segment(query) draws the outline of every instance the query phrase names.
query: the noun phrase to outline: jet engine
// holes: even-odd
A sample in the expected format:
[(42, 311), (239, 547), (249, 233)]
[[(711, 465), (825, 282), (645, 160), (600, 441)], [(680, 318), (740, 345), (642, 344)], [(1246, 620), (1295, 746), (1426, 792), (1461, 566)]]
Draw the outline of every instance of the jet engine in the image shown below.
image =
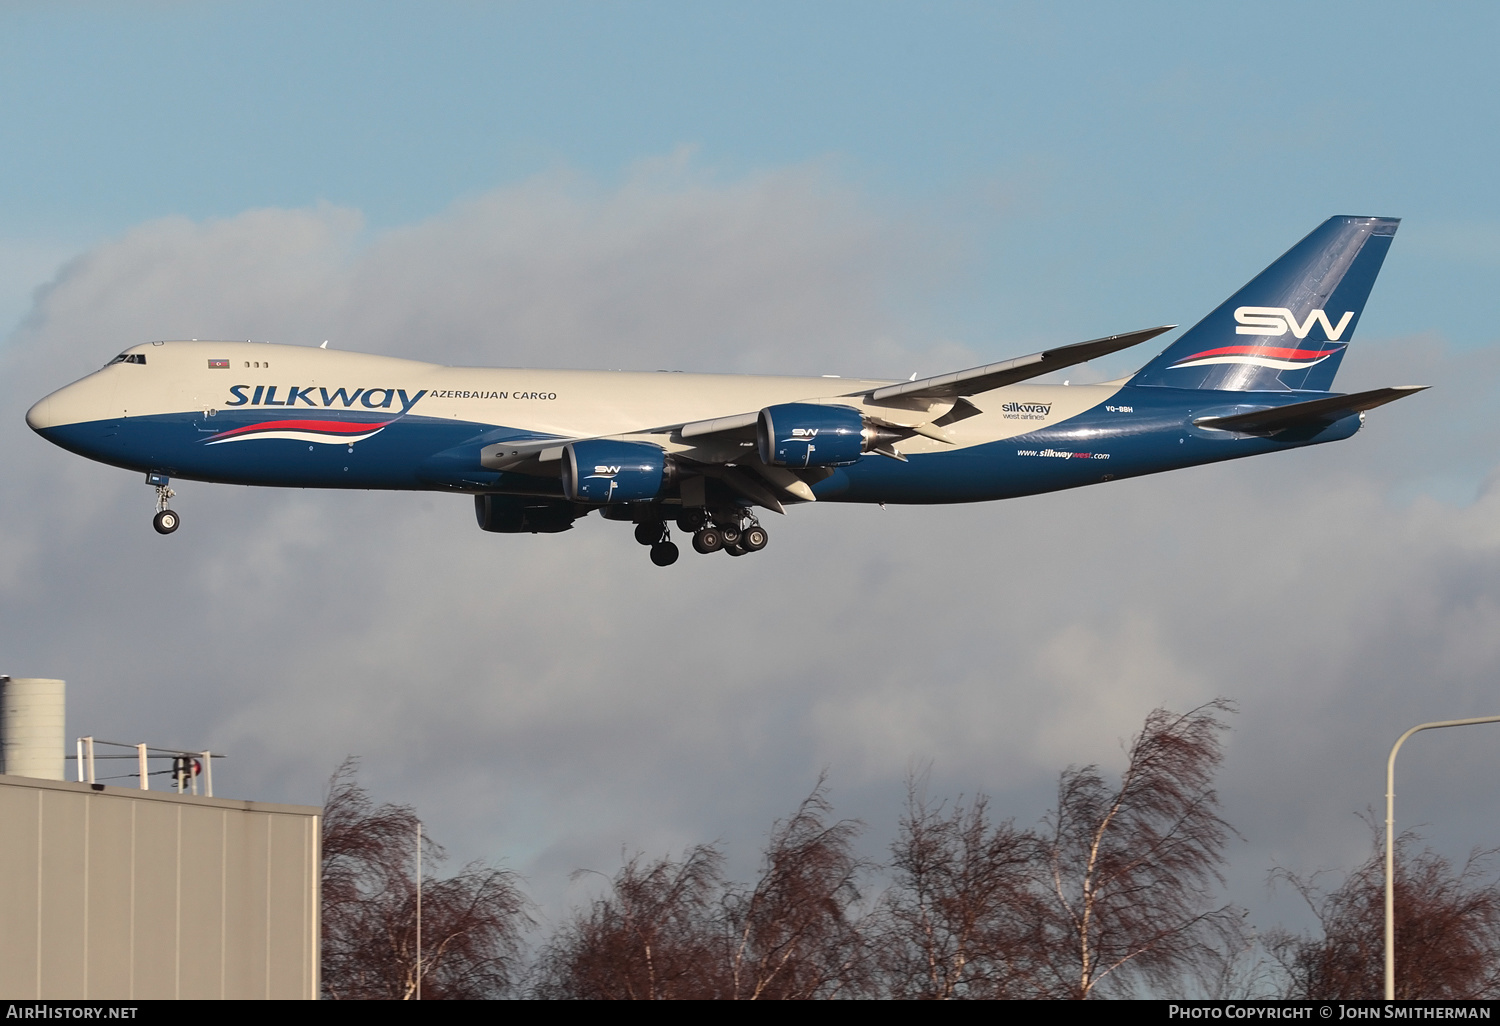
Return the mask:
[(766, 407), (760, 411), (757, 424), (757, 438), (760, 457), (766, 465), (792, 467), (837, 466), (854, 463), (863, 452), (882, 450), (904, 436), (899, 433), (867, 421), (857, 409), (848, 406), (792, 403)]
[(571, 529), (576, 513), (571, 503), (532, 497), (491, 494), (475, 495), (476, 518), (481, 529), (488, 532), (507, 533), (556, 533)]
[(676, 480), (676, 468), (664, 450), (654, 444), (600, 439), (591, 439), (569, 443), (564, 448), (562, 463), (562, 481), (564, 494), (573, 501), (591, 503), (610, 503), (649, 500), (662, 494)]

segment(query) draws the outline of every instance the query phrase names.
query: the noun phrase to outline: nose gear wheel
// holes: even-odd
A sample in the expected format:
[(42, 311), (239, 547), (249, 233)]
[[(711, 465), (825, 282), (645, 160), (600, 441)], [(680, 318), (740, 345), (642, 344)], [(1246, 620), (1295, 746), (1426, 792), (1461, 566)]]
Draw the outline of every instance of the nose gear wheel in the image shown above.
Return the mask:
[(180, 515), (169, 508), (169, 501), (176, 493), (165, 483), (165, 479), (159, 479), (162, 483), (156, 483), (157, 501), (156, 505), (157, 511), (152, 521), (153, 527), (158, 534), (167, 535), (176, 531), (180, 525)]

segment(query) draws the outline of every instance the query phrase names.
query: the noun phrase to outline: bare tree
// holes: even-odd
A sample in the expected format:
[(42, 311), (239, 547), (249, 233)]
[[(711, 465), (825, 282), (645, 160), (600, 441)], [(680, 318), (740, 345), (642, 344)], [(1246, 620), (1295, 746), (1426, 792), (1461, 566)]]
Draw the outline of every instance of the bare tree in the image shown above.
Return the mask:
[(881, 919), (880, 962), (889, 994), (898, 998), (943, 999), (965, 998), (988, 999), (1045, 996), (1053, 982), (1038, 971), (1047, 963), (1039, 958), (1040, 924), (1045, 916), (1042, 847), (1034, 832), (1015, 829), (1010, 821), (993, 825), (988, 819), (988, 800), (982, 794), (966, 805), (961, 797), (948, 812), (942, 804), (931, 807), (919, 793), (917, 782), (911, 779), (899, 837), (892, 846), (893, 886), (886, 897)]
[[(410, 998), (417, 994), (419, 976), (423, 999), (496, 997), (507, 993), (519, 973), (522, 931), (530, 924), (528, 905), (512, 873), (473, 863), (451, 878), (439, 879), (424, 871), (422, 885), (422, 953), (417, 957), (415, 846), (419, 821), (411, 806), (385, 804), (377, 807), (356, 781), (357, 762), (351, 758), (342, 764), (332, 778), (324, 807), (322, 861), (323, 992), (328, 998)], [(428, 839), (424, 843), (424, 863), (435, 865), (443, 858), (442, 848)]]
[(333, 774), (324, 803), (321, 857), (322, 982), (324, 995), (330, 998), (389, 996), (389, 989), (402, 974), (389, 951), (382, 951), (384, 907), (414, 891), (411, 879), (415, 836), (419, 821), (410, 806), (376, 805), (356, 782), (357, 760), (350, 756)]
[[(1500, 998), (1500, 884), (1487, 869), (1500, 850), (1474, 851), (1460, 869), (1429, 849), (1413, 854), (1420, 839), (1409, 832), (1397, 840), (1395, 866), (1396, 997), (1403, 1000)], [(1280, 869), (1272, 877), (1289, 883), (1299, 892), (1320, 921), (1322, 937), (1295, 935), (1282, 931), (1268, 936), (1267, 947), (1285, 973), (1285, 997), (1299, 999), (1377, 999), (1384, 994), (1384, 850), (1379, 830), (1375, 834), (1372, 856), (1329, 893), (1318, 890), (1315, 876), (1305, 880)]]
[(742, 999), (803, 999), (854, 996), (868, 985), (864, 936), (850, 910), (860, 897), (855, 878), (868, 867), (852, 850), (861, 825), (851, 821), (828, 822), (832, 811), (822, 778), (791, 818), (776, 825), (763, 857), (762, 872), (755, 886), (747, 892), (729, 890), (723, 900), (724, 925), (732, 943), (728, 968), (734, 997)]
[(723, 858), (716, 848), (704, 845), (689, 850), (679, 862), (668, 858), (646, 863), (640, 856), (630, 859), (612, 879), (609, 892), (573, 918), (541, 953), (534, 993), (541, 998), (620, 1000), (709, 999), (724, 997), (721, 974), (723, 950), (717, 915)]
[(866, 866), (851, 850), (859, 825), (845, 821), (828, 823), (831, 812), (821, 782), (791, 818), (774, 826), (757, 883), (745, 889), (723, 880), (723, 857), (714, 846), (693, 847), (679, 860), (630, 858), (612, 880), (608, 892), (566, 924), (540, 955), (533, 992), (536, 997), (610, 999), (775, 999), (831, 997), (864, 992), (868, 978), (860, 922), (851, 912), (859, 897), (855, 879)]
[(1218, 800), (1210, 784), (1222, 757), (1220, 736), (1226, 727), (1219, 717), (1233, 708), (1222, 698), (1183, 714), (1154, 710), (1129, 749), (1128, 763), (1118, 788), (1111, 789), (1095, 766), (1069, 769), (1061, 777), (1057, 807), (1048, 817), (1046, 860), (1053, 901), (1045, 946), (1051, 972), (1064, 996), (1087, 999), (1107, 980), (1113, 990), (1128, 993), (1135, 981), (1166, 988), (1190, 971), (1236, 930), (1241, 917), (1231, 906), (1214, 906), (1212, 888), (1222, 882), (1223, 849), (1232, 831), (1217, 812)]
[[(628, 858), (600, 897), (557, 930), (532, 967), (533, 997), (587, 999), (776, 999), (884, 995), (923, 998), (1083, 998), (1145, 985), (1166, 992), (1191, 976), (1203, 990), (1249, 986), (1238, 910), (1212, 901), (1231, 828), (1219, 817), (1212, 778), (1221, 761), (1222, 719), (1231, 707), (1222, 699), (1180, 715), (1156, 709), (1128, 749), (1128, 764), (1116, 789), (1092, 766), (1063, 773), (1056, 807), (1039, 831), (991, 821), (987, 798), (929, 805), (911, 782), (900, 836), (892, 847), (894, 884), (872, 915), (862, 915), (858, 882), (870, 866), (853, 851), (859, 823), (835, 820), (822, 779), (791, 817), (772, 827), (756, 882), (743, 887), (725, 881), (720, 849), (700, 844), (676, 859)], [(407, 859), (415, 818), (407, 807), (372, 807), (345, 766), (330, 797), (329, 933), (329, 993), (399, 996), (412, 990), (409, 910), (414, 893), (397, 867)], [(439, 921), (423, 985), (458, 997), (503, 992), (513, 979), (523, 905), (507, 874), (472, 866), (452, 881), (430, 881), (423, 891), (430, 922)]]

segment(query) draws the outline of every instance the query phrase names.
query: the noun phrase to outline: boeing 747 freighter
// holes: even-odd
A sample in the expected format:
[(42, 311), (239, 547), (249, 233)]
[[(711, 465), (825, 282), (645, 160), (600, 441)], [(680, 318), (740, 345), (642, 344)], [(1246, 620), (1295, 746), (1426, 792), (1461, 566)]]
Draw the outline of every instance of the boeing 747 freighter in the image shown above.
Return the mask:
[(1393, 218), (1338, 216), (1324, 223), (1129, 378), (1100, 384), (1036, 384), (1032, 379), (1145, 342), (1174, 326), (1156, 327), (1069, 345), (985, 366), (910, 381), (454, 367), (319, 348), (218, 341), (156, 341), (126, 349), (101, 369), (35, 403), (27, 423), (48, 441), (91, 459), (140, 473), (157, 491), (156, 531), (170, 535), (181, 522), (169, 505), (172, 479), (268, 486), (449, 491), (471, 495), (481, 529), (504, 533), (560, 533), (590, 513), (635, 524), (635, 537), (663, 567), (679, 557), (669, 524), (690, 537), (696, 552), (742, 555), (764, 549), (768, 536), (756, 512), (812, 502), (947, 503), (998, 500), (1344, 439), (1358, 431), (1366, 411), (1423, 388), (1401, 385), (1348, 395), (1330, 389), (1399, 222)]

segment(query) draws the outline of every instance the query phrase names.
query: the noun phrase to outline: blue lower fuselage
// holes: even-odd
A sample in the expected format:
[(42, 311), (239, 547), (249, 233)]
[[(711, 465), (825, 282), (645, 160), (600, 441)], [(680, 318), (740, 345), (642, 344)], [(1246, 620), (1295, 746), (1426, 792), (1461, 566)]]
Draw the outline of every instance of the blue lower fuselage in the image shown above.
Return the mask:
[[(911, 455), (906, 461), (866, 454), (812, 486), (821, 501), (908, 503), (944, 503), (996, 500), (1108, 481), (1347, 438), (1360, 428), (1359, 414), (1267, 436), (1201, 428), (1193, 420), (1304, 401), (1328, 393), (1220, 391), (1125, 385), (1107, 401), (1067, 420), (997, 441)], [(537, 440), (537, 431), (411, 414), (391, 420), (388, 414), (339, 411), (339, 420), (383, 428), (351, 445), (263, 437), (235, 440), (232, 432), (265, 420), (265, 411), (220, 409), (214, 411), (117, 418), (52, 426), (41, 431), (50, 442), (92, 459), (140, 472), (156, 472), (176, 478), (258, 486), (449, 491), (560, 496), (557, 478), (485, 469), (478, 460), (481, 447), (513, 439)]]

